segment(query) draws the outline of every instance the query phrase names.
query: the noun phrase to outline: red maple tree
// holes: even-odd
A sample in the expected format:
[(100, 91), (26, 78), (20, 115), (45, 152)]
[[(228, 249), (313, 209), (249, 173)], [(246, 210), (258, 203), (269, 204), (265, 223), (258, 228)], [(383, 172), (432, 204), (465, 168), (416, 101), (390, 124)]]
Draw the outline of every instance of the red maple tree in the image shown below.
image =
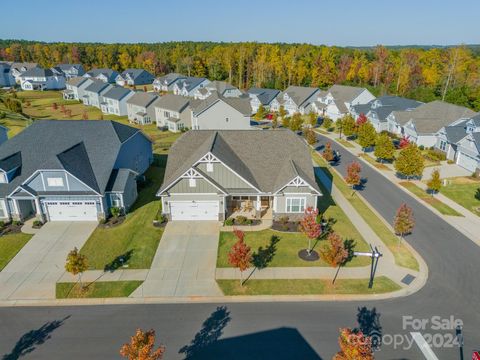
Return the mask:
[(409, 207), (406, 203), (402, 203), (398, 209), (394, 221), (394, 229), (396, 233), (400, 235), (401, 239), (407, 234), (411, 233), (415, 225), (415, 222), (412, 208)]
[(404, 137), (400, 140), (399, 145), (399, 147), (402, 149), (407, 147), (410, 143), (411, 142), (407, 139), (409, 138)]
[(360, 185), (361, 183), (361, 175), (360, 177), (361, 170), (361, 166), (358, 162), (354, 161), (347, 165), (347, 173), (345, 177), (345, 182), (354, 189), (354, 187)]
[(371, 337), (366, 336), (360, 331), (355, 331), (349, 328), (341, 328), (340, 331), (340, 335), (338, 341), (340, 348), (340, 352), (333, 356), (333, 360), (374, 360), (372, 345)]
[(327, 162), (329, 162), (333, 161), (334, 157), (333, 151), (331, 147), (331, 143), (329, 142), (328, 141), (325, 145), (324, 151), (323, 151), (322, 155)]
[(155, 331), (152, 329), (145, 332), (140, 329), (137, 329), (135, 335), (131, 337), (130, 342), (123, 345), (120, 350), (120, 355), (129, 359), (130, 360), (158, 360), (162, 359), (165, 352), (165, 346), (159, 346), (157, 350), (154, 350), (155, 344)]
[(244, 238), (245, 234), (242, 230), (234, 229), (233, 233), (238, 240), (232, 247), (228, 255), (228, 260), (230, 264), (240, 270), (240, 285), (243, 285), (243, 273), (250, 265), (252, 256), (251, 252), (251, 248), (245, 243)]
[(363, 113), (361, 113), (357, 119), (356, 122), (356, 126), (359, 127), (360, 125), (365, 124), (368, 120), (365, 114)]
[(310, 253), (312, 249), (311, 248), (311, 240), (316, 239), (321, 235), (322, 231), (321, 224), (317, 223), (317, 217), (319, 213), (318, 209), (314, 208), (310, 206), (305, 209), (303, 217), (300, 222), (300, 226), (303, 233), (308, 239), (308, 247), (307, 252)]

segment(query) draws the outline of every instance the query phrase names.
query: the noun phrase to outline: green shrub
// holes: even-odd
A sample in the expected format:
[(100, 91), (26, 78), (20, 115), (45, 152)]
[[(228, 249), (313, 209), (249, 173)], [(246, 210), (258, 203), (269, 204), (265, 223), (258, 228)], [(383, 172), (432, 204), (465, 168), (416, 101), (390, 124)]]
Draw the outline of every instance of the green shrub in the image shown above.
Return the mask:
[(446, 154), (443, 152), (439, 150), (434, 149), (432, 150), (428, 150), (425, 155), (425, 157), (432, 161), (445, 161), (446, 159)]
[(103, 219), (100, 219), (99, 223), (103, 225), (104, 224), (106, 224), (107, 220), (105, 218), (101, 218)]
[(227, 226), (233, 226), (234, 224), (234, 219), (232, 218), (228, 218), (224, 221), (224, 225)]
[(0, 228), (3, 228), (5, 226), (5, 222), (4, 221), (0, 221)]
[(238, 225), (242, 225), (246, 223), (248, 219), (244, 216), (237, 216), (235, 220), (235, 221)]
[(253, 223), (252, 219), (248, 219), (245, 221), (245, 225), (251, 225)]
[(0, 112), (0, 119), (4, 119), (6, 117), (6, 113), (4, 112)]
[(455, 163), (454, 160), (449, 160), (448, 159), (447, 164), (454, 164)]
[(110, 210), (111, 215), (116, 218), (117, 217), (120, 215), (121, 211), (122, 210), (118, 207), (111, 207)]
[(43, 222), (39, 220), (35, 220), (33, 223), (33, 226), (36, 227), (41, 227), (43, 224)]
[(279, 218), (279, 222), (282, 224), (286, 225), (289, 221), (289, 217), (287, 216), (283, 216)]
[(13, 222), (12, 220), (12, 225), (17, 226), (23, 225), (21, 224), (23, 223), (19, 220), (14, 220)]

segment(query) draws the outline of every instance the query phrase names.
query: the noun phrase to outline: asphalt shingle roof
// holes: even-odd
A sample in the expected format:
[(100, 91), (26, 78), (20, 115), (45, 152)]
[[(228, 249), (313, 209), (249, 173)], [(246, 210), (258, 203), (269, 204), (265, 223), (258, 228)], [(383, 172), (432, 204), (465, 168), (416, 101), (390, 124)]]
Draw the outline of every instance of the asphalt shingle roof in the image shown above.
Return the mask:
[(279, 95), (280, 91), (275, 89), (259, 88), (250, 88), (248, 91), (249, 94), (253, 94), (257, 95), (258, 100), (263, 104), (261, 105), (268, 105)]
[(80, 76), (76, 77), (74, 77), (67, 80), (67, 84), (73, 86), (77, 87), (84, 83), (85, 82), (89, 80), (90, 79)]
[(20, 76), (24, 78), (27, 77), (44, 77), (53, 76), (53, 71), (50, 69), (46, 69), (37, 67), (33, 67), (25, 71), (25, 72)]
[(113, 170), (105, 191), (112, 192), (124, 192), (127, 183), (130, 178), (136, 178), (137, 174), (129, 169), (122, 168), (120, 169), (115, 169)]
[(304, 103), (316, 93), (319, 92), (319, 88), (309, 87), (293, 86), (289, 86), (285, 91), (277, 96), (281, 99), (280, 101), (282, 104), (283, 100), (283, 94), (286, 93), (288, 94), (290, 98), (294, 101), (296, 105), (300, 107), (300, 106), (304, 105)]
[(116, 100), (120, 100), (133, 91), (123, 87), (115, 86), (106, 92), (103, 96), (103, 97)]
[(340, 101), (350, 103), (357, 97), (365, 90), (365, 88), (349, 86), (335, 84), (327, 91), (332, 94), (333, 98)]
[(99, 80), (94, 80), (92, 83), (85, 88), (85, 91), (87, 91), (95, 93), (99, 93), (103, 90), (109, 86), (112, 86), (109, 84)]
[(143, 107), (147, 107), (157, 99), (158, 97), (157, 95), (153, 93), (149, 93), (141, 91), (140, 91), (138, 92), (137, 92), (131, 97), (127, 100), (127, 103)]
[(172, 110), (170, 111), (180, 112), (188, 106), (190, 102), (190, 99), (183, 96), (171, 94), (166, 94), (161, 96), (155, 101), (154, 106), (163, 109)]

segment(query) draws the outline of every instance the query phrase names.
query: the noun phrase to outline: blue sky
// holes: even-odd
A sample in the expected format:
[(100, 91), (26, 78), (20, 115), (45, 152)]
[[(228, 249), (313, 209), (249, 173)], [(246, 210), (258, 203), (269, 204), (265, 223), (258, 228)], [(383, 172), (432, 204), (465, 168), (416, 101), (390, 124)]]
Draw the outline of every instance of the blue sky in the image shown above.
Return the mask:
[(464, 43), (480, 43), (478, 27), (478, 15), (480, 11), (480, 1), (476, 0), (396, 0), (365, 0), (361, 1), (347, 0), (239, 0), (182, 0), (171, 1), (155, 0), (87, 0), (81, 1), (59, 0), (2, 1), (1, 12), (11, 16), (3, 16), (0, 25), (0, 38), (9, 38), (48, 41), (87, 42), (158, 42), (184, 40), (203, 41), (221, 41), (296, 42), (345, 46), (428, 44), (446, 45)]

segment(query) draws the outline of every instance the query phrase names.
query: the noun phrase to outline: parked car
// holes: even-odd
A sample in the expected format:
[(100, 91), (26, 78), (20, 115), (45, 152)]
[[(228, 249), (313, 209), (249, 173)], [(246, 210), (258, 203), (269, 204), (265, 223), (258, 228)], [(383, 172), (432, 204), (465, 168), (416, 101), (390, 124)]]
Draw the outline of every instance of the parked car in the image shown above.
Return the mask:
[(272, 120), (273, 119), (273, 115), (274, 114), (270, 113), (266, 115), (266, 119), (268, 120)]

